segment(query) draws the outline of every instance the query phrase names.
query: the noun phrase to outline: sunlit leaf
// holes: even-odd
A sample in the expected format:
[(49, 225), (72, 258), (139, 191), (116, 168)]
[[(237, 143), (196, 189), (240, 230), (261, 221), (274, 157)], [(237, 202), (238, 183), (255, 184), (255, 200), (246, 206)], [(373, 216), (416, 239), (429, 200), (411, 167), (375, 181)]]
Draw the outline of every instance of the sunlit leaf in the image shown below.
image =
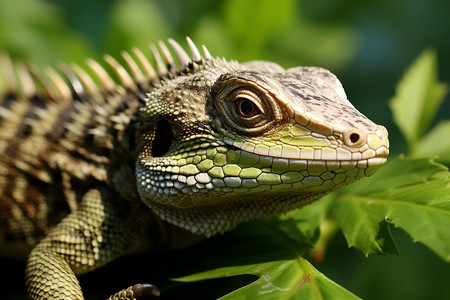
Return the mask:
[(416, 156), (425, 157), (432, 157), (437, 155), (439, 161), (446, 162), (450, 162), (450, 120), (446, 120), (441, 122), (437, 125), (428, 133), (423, 137), (417, 145), (416, 150), (413, 154)]
[(391, 161), (370, 179), (361, 181), (343, 189), (334, 195), (336, 203), (336, 216), (350, 245), (359, 248), (366, 254), (396, 254), (396, 248), (389, 230), (389, 223), (398, 226), (408, 232), (414, 241), (418, 241), (424, 244), (444, 259), (450, 260), (450, 198), (450, 175), (444, 166), (435, 163), (428, 159), (398, 159)]
[(350, 194), (341, 196), (336, 203), (336, 214), (349, 245), (360, 249), (365, 255), (372, 254), (395, 255), (399, 254), (397, 247), (392, 237), (389, 227), (380, 214), (370, 211), (370, 203), (373, 199)]
[[(263, 221), (250, 223), (240, 227), (237, 231), (227, 235), (221, 240), (221, 244), (230, 249), (221, 249), (221, 256), (219, 260), (217, 269), (210, 266), (210, 270), (176, 279), (185, 282), (202, 280), (248, 274), (255, 275), (255, 281), (226, 295), (221, 299), (290, 299), (294, 298), (309, 299), (360, 299), (330, 280), (311, 265), (303, 256), (311, 247), (311, 244), (301, 241), (305, 234), (297, 230), (295, 226), (277, 226), (278, 220), (272, 219)], [(286, 218), (281, 222), (288, 222), (294, 220)]]
[(438, 109), (442, 102), (447, 89), (446, 85), (438, 82), (437, 73), (437, 60), (435, 51), (431, 50), (426, 50), (420, 55), (407, 71), (397, 86), (396, 93), (390, 104), (393, 114), (394, 120), (402, 132), (408, 142), (411, 151), (413, 151), (419, 138), (427, 131)]

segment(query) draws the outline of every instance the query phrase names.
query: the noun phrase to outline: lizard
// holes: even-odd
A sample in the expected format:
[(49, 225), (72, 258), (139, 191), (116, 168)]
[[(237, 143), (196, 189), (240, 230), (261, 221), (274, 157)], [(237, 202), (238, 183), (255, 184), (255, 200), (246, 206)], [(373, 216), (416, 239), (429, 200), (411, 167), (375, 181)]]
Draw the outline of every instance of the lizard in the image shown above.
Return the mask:
[[(330, 71), (317, 67), (295, 67), (286, 69), (273, 62), (255, 61), (244, 63), (212, 56), (206, 47), (199, 48), (187, 37), (188, 52), (173, 39), (150, 46), (150, 56), (135, 48), (122, 54), (122, 62), (109, 55), (104, 56), (105, 65), (89, 58), (84, 66), (61, 63), (58, 67), (42, 70), (30, 64), (15, 62), (5, 53), (0, 55), (0, 134), (0, 234), (1, 252), (15, 252), (27, 256), (26, 281), (29, 298), (84, 299), (76, 275), (90, 272), (122, 256), (143, 251), (189, 247), (204, 238), (231, 230), (243, 222), (279, 214), (302, 207), (343, 186), (370, 175), (388, 160), (389, 142), (386, 128), (371, 121), (350, 103), (340, 82)], [(150, 284), (137, 284), (112, 295), (110, 299), (134, 299), (144, 294), (159, 295), (157, 287)]]

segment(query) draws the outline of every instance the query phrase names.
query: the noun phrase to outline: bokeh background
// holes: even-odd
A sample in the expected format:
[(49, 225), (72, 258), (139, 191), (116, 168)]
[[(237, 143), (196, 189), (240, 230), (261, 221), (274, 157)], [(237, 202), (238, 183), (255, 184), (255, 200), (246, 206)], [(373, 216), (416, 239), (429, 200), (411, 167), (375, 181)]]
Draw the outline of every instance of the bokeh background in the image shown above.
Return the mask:
[[(385, 125), (390, 132), (393, 156), (406, 151), (405, 141), (392, 121), (388, 103), (395, 92), (396, 84), (410, 63), (425, 49), (434, 48), (438, 55), (440, 81), (450, 83), (450, 0), (383, 0), (371, 1), (349, 0), (265, 0), (254, 1), (234, 0), (223, 1), (141, 0), (79, 0), (75, 1), (53, 0), (0, 0), (0, 49), (5, 50), (14, 58), (30, 61), (40, 66), (55, 65), (60, 60), (83, 64), (87, 56), (98, 59), (106, 52), (118, 58), (121, 51), (137, 46), (147, 51), (149, 43), (170, 37), (177, 39), (184, 45), (184, 36), (190, 36), (198, 45), (205, 44), (213, 55), (241, 61), (256, 60), (271, 60), (285, 67), (304, 65), (320, 66), (329, 69), (340, 78), (350, 100), (359, 110), (378, 123)], [(401, 231), (397, 230), (393, 233), (398, 240), (402, 257), (365, 257), (355, 249), (347, 249), (344, 238), (340, 236), (333, 240), (325, 260), (316, 267), (333, 280), (365, 299), (450, 299), (450, 267), (421, 245), (415, 244)], [(450, 118), (450, 101), (446, 101), (439, 111), (437, 121)]]

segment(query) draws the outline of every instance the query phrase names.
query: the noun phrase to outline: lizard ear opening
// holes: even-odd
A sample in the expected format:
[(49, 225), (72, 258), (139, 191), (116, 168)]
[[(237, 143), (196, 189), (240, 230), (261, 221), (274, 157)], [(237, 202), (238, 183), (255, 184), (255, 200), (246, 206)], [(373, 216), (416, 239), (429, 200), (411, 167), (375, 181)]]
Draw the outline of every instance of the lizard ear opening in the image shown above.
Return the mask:
[(170, 147), (174, 138), (174, 134), (173, 133), (171, 124), (167, 120), (162, 120), (157, 123), (152, 148), (152, 157), (160, 157), (166, 154)]

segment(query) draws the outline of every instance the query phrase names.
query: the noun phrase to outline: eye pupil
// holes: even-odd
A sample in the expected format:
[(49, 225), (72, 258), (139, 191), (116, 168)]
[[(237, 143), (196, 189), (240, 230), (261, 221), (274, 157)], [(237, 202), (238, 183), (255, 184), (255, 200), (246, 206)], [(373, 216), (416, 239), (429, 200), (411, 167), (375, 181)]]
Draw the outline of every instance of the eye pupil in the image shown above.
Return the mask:
[(254, 105), (251, 101), (247, 100), (245, 100), (240, 103), (240, 110), (242, 114), (247, 115), (248, 115), (252, 113), (254, 109)]
[(251, 101), (247, 99), (243, 98), (236, 100), (236, 104), (237, 112), (238, 112), (240, 116), (248, 118), (253, 116), (258, 113), (259, 110), (255, 104)]

